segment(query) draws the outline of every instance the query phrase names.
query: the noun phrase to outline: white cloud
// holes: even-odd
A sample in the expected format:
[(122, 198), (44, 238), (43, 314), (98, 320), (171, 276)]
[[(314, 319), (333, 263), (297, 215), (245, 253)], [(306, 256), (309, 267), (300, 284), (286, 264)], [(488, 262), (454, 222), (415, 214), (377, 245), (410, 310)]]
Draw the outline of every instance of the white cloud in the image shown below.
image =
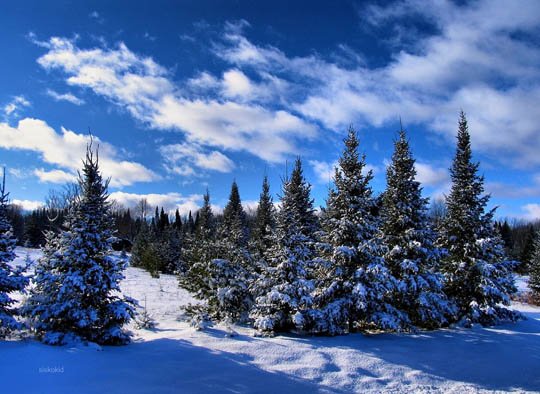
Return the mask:
[(167, 211), (171, 213), (178, 209), (181, 215), (187, 215), (191, 210), (194, 214), (199, 208), (202, 203), (203, 197), (202, 195), (196, 194), (184, 196), (179, 193), (151, 194), (145, 194), (127, 193), (118, 191), (110, 194), (110, 199), (115, 201), (124, 206), (130, 208), (134, 208), (142, 199), (146, 199), (149, 210), (148, 214), (153, 216), (153, 211), (156, 206), (163, 207)]
[(450, 1), (440, 0), (426, 7), (424, 1), (410, 0), (384, 7), (368, 6), (366, 22), (372, 22), (382, 29), (396, 25), (402, 17), (424, 18), (437, 27), (438, 33), (418, 36), (414, 47), (401, 47), (386, 66), (372, 69), (366, 67), (360, 54), (354, 64), (345, 67), (315, 55), (303, 57), (289, 57), (276, 47), (255, 45), (239, 32), (225, 34), (226, 43), (215, 48), (216, 55), (235, 65), (237, 69), (278, 76), (294, 87), (290, 96), (285, 97), (290, 106), (307, 118), (319, 122), (328, 128), (344, 130), (350, 122), (382, 126), (404, 114), (408, 123), (423, 123), (450, 141), (457, 128), (457, 114), (461, 108), (467, 111), (474, 148), (519, 167), (540, 166), (539, 143), (540, 112), (535, 109), (540, 98), (540, 47), (528, 43), (527, 35), (536, 36), (540, 22), (540, 3), (532, 1), (480, 1), (465, 5), (458, 5)]
[(32, 171), (27, 170), (29, 169), (21, 168), (8, 168), (8, 173), (12, 176), (19, 179), (23, 179), (27, 178), (32, 175)]
[(89, 18), (94, 20), (100, 24), (102, 24), (104, 23), (104, 19), (98, 12), (94, 10), (88, 16)]
[[(387, 64), (376, 68), (367, 67), (363, 56), (347, 48), (347, 66), (316, 54), (300, 57), (289, 56), (276, 47), (256, 45), (244, 36), (244, 29), (250, 25), (245, 21), (227, 23), (221, 42), (214, 45), (214, 53), (232, 65), (219, 78), (205, 71), (181, 84), (175, 83), (167, 71), (152, 59), (135, 54), (122, 43), (114, 48), (79, 49), (72, 40), (53, 37), (46, 43), (35, 41), (49, 50), (37, 60), (44, 68), (62, 70), (68, 84), (89, 88), (125, 109), (137, 119), (156, 129), (171, 129), (183, 132), (187, 141), (207, 148), (248, 152), (267, 161), (277, 162), (301, 150), (298, 141), (318, 137), (316, 123), (333, 130), (345, 130), (348, 124), (383, 126), (404, 114), (409, 124), (423, 124), (450, 142), (456, 130), (458, 113), (461, 108), (467, 111), (474, 148), (516, 166), (540, 166), (539, 111), (535, 110), (540, 98), (540, 48), (528, 42), (527, 36), (534, 37), (540, 24), (540, 3), (533, 1), (506, 2), (481, 0), (464, 6), (445, 0), (436, 1), (428, 7), (421, 0), (408, 0), (383, 6), (366, 7), (364, 25), (371, 23), (382, 29), (398, 25), (401, 18), (422, 18), (436, 27), (433, 34), (415, 31), (415, 45), (401, 45)], [(402, 30), (395, 33), (406, 39)]]
[[(315, 160), (309, 160), (309, 164), (311, 165), (314, 172), (317, 177), (317, 182), (323, 184), (327, 184), (332, 183), (335, 175), (335, 170), (339, 165), (338, 160), (331, 162), (326, 162)], [(364, 167), (363, 172), (365, 174), (370, 171), (374, 174), (378, 173), (381, 169), (377, 166), (366, 163)]]
[(310, 160), (309, 163), (311, 165), (314, 172), (317, 177), (317, 181), (322, 184), (328, 184), (332, 182), (335, 174), (335, 169), (338, 165), (338, 162), (336, 161), (330, 163), (316, 160)]
[(534, 220), (539, 220), (540, 218), (540, 204), (532, 203), (531, 204), (527, 204), (521, 207), (522, 211), (526, 212), (522, 215), (525, 219), (533, 221)]
[(245, 211), (249, 213), (255, 213), (257, 210), (259, 204), (259, 200), (243, 200), (242, 203), (242, 205)]
[(54, 99), (54, 100), (59, 101), (66, 101), (79, 106), (85, 103), (84, 100), (81, 99), (70, 93), (64, 93), (62, 94), (50, 89), (47, 89), (46, 94)]
[(445, 168), (437, 168), (429, 164), (416, 162), (415, 167), (417, 174), (416, 178), (422, 185), (431, 186), (441, 186), (447, 184), (450, 180), (449, 170)]
[(510, 184), (499, 182), (491, 182), (486, 184), (486, 190), (491, 194), (496, 197), (509, 198), (540, 198), (540, 174), (538, 174), (530, 180), (525, 180), (522, 182), (528, 186), (522, 186), (514, 184)]
[[(58, 133), (43, 121), (38, 119), (26, 118), (19, 121), (17, 127), (12, 127), (6, 123), (0, 123), (0, 147), (7, 149), (17, 149), (28, 150), (40, 153), (43, 161), (61, 167), (61, 172), (46, 172), (40, 169), (36, 174), (43, 180), (55, 181), (63, 177), (68, 179), (67, 173), (73, 174), (79, 169), (86, 150), (86, 147), (90, 140), (89, 136), (73, 132), (64, 128)], [(130, 161), (121, 160), (117, 151), (113, 146), (94, 137), (95, 143), (99, 144), (100, 154), (100, 166), (105, 176), (111, 177), (111, 186), (119, 187), (130, 185), (137, 182), (149, 182), (159, 178), (155, 173), (139, 163)]]
[(227, 71), (223, 75), (223, 82), (224, 92), (225, 96), (230, 97), (249, 97), (253, 92), (253, 87), (248, 77), (240, 70), (235, 69)]
[(19, 113), (23, 108), (31, 106), (31, 103), (23, 96), (15, 96), (9, 103), (4, 106), (4, 113), (6, 116), (15, 115)]
[[(315, 138), (316, 127), (286, 110), (271, 110), (258, 104), (216, 99), (189, 99), (190, 93), (184, 95), (181, 88), (173, 83), (166, 70), (152, 59), (135, 54), (122, 43), (111, 49), (98, 48), (86, 50), (80, 49), (69, 39), (53, 37), (48, 42), (48, 52), (37, 60), (40, 65), (49, 70), (55, 69), (62, 70), (66, 75), (66, 82), (70, 85), (88, 88), (126, 109), (131, 115), (157, 129), (172, 129), (184, 132), (187, 140), (201, 145), (235, 151), (246, 151), (265, 160), (280, 161), (288, 154), (295, 153), (299, 150), (295, 143), (298, 138)], [(238, 70), (224, 74), (224, 80), (219, 82), (226, 92), (237, 98), (248, 93), (250, 85), (246, 76), (242, 77)], [(198, 78), (187, 81), (190, 86), (209, 87), (214, 83), (212, 78), (203, 73)], [(268, 78), (269, 82), (277, 79)]]
[(161, 146), (160, 152), (166, 164), (167, 171), (185, 176), (195, 174), (193, 167), (225, 173), (231, 172), (235, 167), (234, 162), (220, 152), (216, 151), (206, 151), (199, 145), (191, 143), (184, 143)]
[(62, 184), (74, 182), (78, 179), (74, 173), (69, 173), (62, 170), (55, 170), (47, 171), (43, 169), (34, 169), (34, 175), (38, 177), (41, 182), (46, 182)]
[(30, 211), (37, 209), (44, 206), (45, 205), (42, 201), (28, 200), (24, 200), (14, 199), (10, 201), (12, 202), (11, 203), (15, 205), (21, 206), (23, 210)]

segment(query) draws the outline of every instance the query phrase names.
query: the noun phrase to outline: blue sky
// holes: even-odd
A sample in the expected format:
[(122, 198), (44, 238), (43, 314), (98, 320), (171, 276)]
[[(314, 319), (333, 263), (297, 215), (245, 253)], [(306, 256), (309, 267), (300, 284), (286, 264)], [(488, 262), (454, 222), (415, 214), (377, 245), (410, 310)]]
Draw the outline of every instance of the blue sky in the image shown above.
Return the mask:
[(198, 206), (208, 186), (215, 206), (225, 205), (232, 180), (236, 179), (247, 207), (257, 201), (263, 174), (269, 175), (273, 192), (277, 194), (288, 163), (300, 154), (317, 203), (324, 204), (333, 165), (342, 148), (341, 141), (351, 123), (358, 132), (369, 165), (375, 173), (373, 187), (378, 193), (385, 188), (385, 171), (401, 116), (418, 163), (416, 168), (426, 196), (441, 197), (449, 188), (448, 170), (454, 150), (454, 137), (460, 108), (467, 112), (474, 151), (499, 216), (540, 219), (540, 3), (536, 1), (434, 1), (428, 8), (423, 0), (410, 0), (393, 2), (175, 1), (12, 2), (2, 6), (0, 46), (3, 56), (0, 69), (0, 162), (7, 167), (8, 185), (12, 198), (30, 208), (41, 202), (48, 190), (73, 179), (90, 132), (99, 140), (103, 171), (112, 178), (111, 189), (114, 198), (128, 207), (144, 196), (150, 203), (180, 208), (183, 213)]

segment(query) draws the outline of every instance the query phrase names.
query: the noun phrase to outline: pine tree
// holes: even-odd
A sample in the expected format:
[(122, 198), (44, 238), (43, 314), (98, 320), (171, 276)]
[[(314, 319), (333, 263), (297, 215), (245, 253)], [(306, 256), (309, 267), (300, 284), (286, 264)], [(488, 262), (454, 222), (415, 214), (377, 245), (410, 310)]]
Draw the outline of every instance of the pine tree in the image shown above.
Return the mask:
[(180, 272), (185, 272), (185, 268), (182, 261), (182, 243), (181, 234), (173, 227), (170, 226), (165, 228), (164, 232), (162, 233), (160, 245), (161, 249), (161, 270), (167, 274), (174, 274)]
[(283, 184), (283, 195), (281, 199), (281, 208), (277, 216), (277, 223), (273, 240), (274, 244), (269, 253), (268, 266), (256, 283), (256, 294), (263, 294), (256, 299), (256, 304), (251, 313), (256, 328), (264, 333), (269, 334), (279, 331), (285, 331), (295, 328), (303, 330), (306, 322), (304, 314), (312, 305), (311, 293), (313, 286), (308, 273), (314, 257), (314, 235), (317, 229), (317, 219), (314, 214), (313, 201), (310, 196), (311, 187), (304, 178), (300, 159), (297, 159), (290, 178), (285, 180)]
[(534, 299), (536, 303), (540, 303), (540, 231), (538, 231), (535, 238), (534, 243), (534, 250), (532, 254), (531, 258), (529, 262), (529, 287), (532, 291)]
[(252, 278), (253, 266), (252, 258), (247, 247), (248, 239), (247, 217), (242, 205), (237, 184), (233, 181), (228, 203), (224, 209), (220, 232), (219, 252), (220, 259), (212, 261), (212, 272), (218, 303), (219, 313), (224, 318), (231, 321), (243, 319), (252, 303), (248, 290), (250, 282)]
[[(196, 297), (205, 301), (205, 306), (192, 307), (188, 309), (189, 313), (208, 316), (213, 320), (233, 322), (244, 318), (251, 303), (248, 291), (248, 284), (250, 277), (251, 258), (247, 249), (247, 234), (246, 215), (242, 206), (237, 184), (233, 181), (229, 201), (224, 210), (223, 219), (217, 232), (217, 239), (213, 240), (213, 235), (209, 234), (206, 227), (198, 227), (195, 249), (199, 251), (204, 250), (212, 252), (201, 254), (193, 255), (194, 263), (180, 283), (196, 292)], [(209, 198), (205, 198), (205, 204), (200, 211), (199, 226), (206, 226), (211, 223), (212, 229), (214, 225), (213, 214), (209, 220), (211, 211), (209, 203)]]
[(159, 219), (157, 223), (157, 225), (160, 233), (164, 231), (168, 228), (170, 224), (168, 214), (167, 215), (164, 211), (164, 208), (162, 207), (159, 215)]
[(176, 209), (175, 214), (175, 219), (173, 225), (173, 226), (178, 233), (180, 234), (182, 233), (183, 225), (181, 217), (178, 209)]
[(132, 266), (135, 267), (145, 268), (142, 261), (142, 256), (143, 252), (147, 249), (150, 242), (150, 229), (148, 223), (143, 219), (141, 223), (139, 231), (135, 237), (133, 242), (130, 261)]
[(416, 172), (414, 165), (415, 161), (411, 153), (405, 132), (401, 129), (399, 139), (395, 141), (392, 161), (387, 170), (387, 187), (382, 198), (382, 210), (381, 237), (385, 248), (384, 259), (393, 276), (397, 281), (397, 285), (391, 295), (391, 303), (399, 310), (405, 312), (404, 326), (416, 326), (424, 328), (435, 328), (449, 323), (456, 312), (456, 308), (447, 299), (443, 291), (443, 278), (437, 271), (443, 252), (434, 245), (436, 234), (429, 226), (429, 220), (427, 215), (428, 199), (422, 198), (420, 183), (415, 180)]
[(451, 170), (452, 186), (450, 194), (446, 197), (447, 213), (440, 228), (438, 244), (449, 252), (441, 267), (445, 276), (445, 292), (458, 306), (460, 315), (467, 322), (479, 322), (483, 324), (491, 324), (501, 319), (514, 318), (515, 314), (500, 305), (508, 305), (510, 301), (509, 294), (516, 292), (511, 271), (514, 264), (506, 259), (503, 243), (494, 228), (493, 221), (494, 210), (485, 212), (490, 195), (484, 195), (484, 177), (477, 175), (479, 163), (473, 163), (469, 131), (465, 114), (461, 112), (457, 137), (457, 149)]
[(203, 300), (208, 300), (212, 295), (212, 289), (209, 283), (209, 264), (213, 259), (218, 258), (217, 249), (215, 243), (215, 220), (210, 203), (210, 196), (208, 190), (204, 196), (204, 202), (202, 207), (197, 213), (198, 220), (194, 236), (189, 246), (184, 251), (184, 257), (187, 268), (187, 272), (179, 277), (180, 286), (192, 292), (196, 298)]
[(10, 293), (18, 291), (23, 291), (28, 281), (21, 270), (12, 267), (8, 264), (16, 257), (14, 251), (16, 244), (16, 239), (13, 237), (11, 225), (8, 220), (7, 215), (9, 193), (6, 192), (5, 185), (5, 169), (3, 173), (2, 183), (0, 186), (0, 339), (6, 336), (11, 332), (23, 327), (16, 319), (19, 310), (12, 305), (16, 302), (10, 297)]
[(532, 259), (535, 249), (534, 245), (535, 243), (535, 237), (536, 233), (533, 226), (529, 225), (527, 228), (527, 233), (524, 240), (522, 250), (519, 256), (520, 263), (517, 270), (521, 273), (525, 273), (528, 272), (530, 263)]
[(43, 254), (38, 264), (34, 280), (35, 285), (24, 307), (25, 314), (31, 319), (36, 333), (47, 344), (62, 344), (74, 337), (103, 344), (122, 344), (129, 341), (130, 334), (121, 328), (133, 318), (135, 301), (121, 296), (119, 283), (123, 276), (125, 261), (111, 257), (112, 222), (107, 190), (109, 181), (103, 181), (99, 168), (98, 153), (94, 154), (90, 143), (87, 149), (82, 171), (79, 176), (80, 195), (71, 203), (64, 229), (58, 237), (49, 232)]
[(310, 312), (311, 332), (334, 335), (353, 331), (359, 328), (375, 328), (398, 329), (399, 314), (383, 297), (392, 288), (394, 282), (379, 255), (380, 246), (376, 237), (378, 229), (378, 222), (375, 214), (377, 203), (373, 197), (370, 185), (373, 176), (371, 171), (366, 171), (365, 156), (360, 157), (358, 151), (359, 142), (356, 133), (351, 127), (344, 142), (345, 146), (334, 175), (335, 188), (329, 190), (326, 208), (322, 210), (320, 240), (318, 247), (320, 256), (317, 266), (317, 288), (315, 294), (315, 309)]
[(242, 248), (247, 245), (248, 237), (248, 230), (246, 220), (246, 214), (242, 206), (238, 188), (236, 181), (232, 183), (229, 200), (223, 211), (223, 219), (220, 230), (220, 238), (226, 241), (236, 248)]
[(195, 230), (195, 223), (192, 214), (191, 209), (189, 212), (187, 221), (185, 227), (185, 231), (183, 231), (187, 234), (193, 234)]
[(270, 186), (266, 175), (263, 180), (262, 189), (256, 213), (255, 223), (253, 231), (253, 240), (254, 248), (259, 257), (263, 259), (265, 258), (272, 245), (272, 241), (271, 236), (275, 227), (275, 217), (276, 213), (272, 197), (270, 193)]

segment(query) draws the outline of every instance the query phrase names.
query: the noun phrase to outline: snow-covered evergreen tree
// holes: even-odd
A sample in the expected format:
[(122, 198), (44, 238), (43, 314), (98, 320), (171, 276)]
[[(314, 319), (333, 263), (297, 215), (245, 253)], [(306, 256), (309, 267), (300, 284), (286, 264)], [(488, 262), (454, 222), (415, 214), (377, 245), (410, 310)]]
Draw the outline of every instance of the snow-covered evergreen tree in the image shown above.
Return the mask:
[(467, 322), (479, 322), (483, 324), (491, 324), (501, 319), (516, 318), (515, 314), (502, 306), (510, 303), (509, 295), (516, 290), (513, 281), (512, 270), (514, 263), (507, 260), (502, 241), (495, 230), (493, 220), (494, 210), (485, 212), (490, 195), (484, 195), (484, 177), (477, 175), (479, 163), (473, 163), (469, 131), (465, 114), (461, 111), (457, 136), (457, 149), (451, 170), (452, 186), (450, 194), (446, 197), (447, 213), (440, 226), (438, 244), (447, 250), (448, 254), (443, 260), (441, 267), (445, 277), (445, 292), (458, 306), (460, 316)]
[(34, 279), (34, 286), (24, 307), (25, 314), (31, 319), (36, 333), (47, 344), (63, 344), (71, 338), (78, 338), (103, 344), (122, 344), (129, 341), (130, 334), (121, 327), (133, 318), (135, 300), (121, 296), (119, 285), (125, 266), (124, 260), (115, 258), (111, 255), (112, 219), (108, 197), (108, 181), (103, 181), (99, 168), (98, 153), (94, 153), (90, 144), (87, 149), (82, 171), (79, 176), (80, 193), (70, 206), (64, 230), (58, 235), (48, 233), (42, 257), (39, 261)]
[(167, 274), (174, 274), (180, 272), (184, 272), (186, 268), (183, 264), (182, 259), (182, 245), (181, 232), (172, 226), (168, 226), (163, 231), (161, 237), (161, 253), (162, 271)]
[[(216, 295), (211, 283), (210, 271), (213, 260), (219, 258), (218, 249), (216, 246), (216, 228), (214, 215), (210, 203), (210, 196), (208, 190), (204, 197), (204, 202), (202, 207), (197, 213), (197, 219), (195, 233), (189, 244), (183, 252), (187, 271), (179, 276), (179, 285), (194, 294), (195, 298), (207, 301)], [(194, 312), (198, 313), (200, 308), (195, 308)]]
[(309, 325), (312, 332), (334, 335), (352, 331), (359, 328), (374, 328), (395, 329), (399, 328), (400, 315), (386, 300), (385, 296), (392, 289), (395, 282), (380, 257), (380, 246), (377, 239), (378, 223), (375, 215), (376, 205), (369, 183), (372, 179), (372, 171), (366, 171), (365, 156), (360, 157), (358, 151), (359, 142), (355, 131), (351, 127), (344, 142), (345, 146), (334, 175), (335, 188), (330, 190), (327, 202), (327, 207), (323, 210), (321, 219), (322, 229), (318, 246), (320, 257), (317, 261), (317, 288), (315, 294), (315, 307), (309, 314)]
[(260, 259), (261, 258), (265, 258), (272, 245), (272, 235), (275, 225), (275, 208), (273, 203), (273, 199), (270, 193), (270, 186), (266, 175), (263, 180), (262, 189), (257, 209), (252, 238), (253, 248)]
[(242, 248), (246, 246), (248, 241), (248, 229), (246, 219), (246, 214), (242, 205), (238, 187), (235, 180), (232, 184), (228, 202), (223, 211), (223, 219), (219, 231), (219, 238), (228, 242), (236, 247)]
[(540, 230), (536, 234), (534, 241), (534, 247), (531, 258), (529, 262), (529, 287), (533, 293), (533, 297), (536, 303), (540, 303)]
[(273, 240), (273, 245), (269, 253), (268, 266), (257, 281), (255, 293), (260, 294), (251, 313), (256, 328), (264, 333), (269, 334), (279, 331), (284, 331), (295, 328), (302, 330), (305, 325), (304, 313), (312, 306), (311, 292), (313, 288), (308, 271), (314, 257), (314, 234), (317, 229), (317, 219), (314, 214), (313, 201), (310, 195), (311, 187), (304, 178), (300, 159), (297, 159), (290, 178), (285, 180), (283, 184), (283, 194), (281, 200), (281, 208), (277, 215), (277, 222)]
[(228, 202), (224, 209), (223, 218), (218, 232), (219, 238), (216, 245), (220, 258), (209, 261), (209, 286), (213, 291), (209, 305), (215, 304), (214, 310), (208, 310), (209, 315), (220, 320), (234, 321), (245, 318), (248, 310), (252, 303), (248, 289), (253, 273), (251, 256), (247, 247), (248, 243), (248, 233), (246, 213), (243, 209), (237, 183), (233, 182)]
[(134, 239), (131, 251), (131, 255), (130, 262), (133, 267), (138, 267), (145, 268), (142, 260), (142, 256), (143, 252), (147, 249), (150, 243), (151, 239), (151, 235), (149, 226), (147, 222), (143, 219), (139, 230), (137, 234)]
[(405, 131), (401, 130), (398, 138), (395, 142), (391, 165), (387, 169), (387, 187), (382, 197), (381, 222), (381, 236), (385, 252), (383, 257), (393, 276), (397, 281), (397, 285), (391, 295), (391, 303), (399, 310), (405, 313), (404, 327), (415, 326), (426, 328), (435, 328), (449, 323), (457, 311), (455, 307), (447, 298), (443, 291), (443, 277), (438, 271), (442, 251), (434, 245), (436, 234), (429, 226), (429, 220), (427, 215), (428, 199), (422, 197), (420, 184), (416, 179), (415, 161), (410, 150)]
[(11, 266), (9, 264), (15, 257), (14, 251), (16, 244), (16, 240), (13, 235), (12, 228), (7, 216), (8, 202), (9, 193), (6, 192), (5, 185), (5, 169), (0, 186), (0, 338), (4, 337), (13, 331), (21, 328), (23, 326), (15, 319), (19, 311), (12, 305), (16, 302), (11, 298), (10, 293), (18, 291), (23, 291), (28, 282), (27, 278), (23, 275), (22, 271)]

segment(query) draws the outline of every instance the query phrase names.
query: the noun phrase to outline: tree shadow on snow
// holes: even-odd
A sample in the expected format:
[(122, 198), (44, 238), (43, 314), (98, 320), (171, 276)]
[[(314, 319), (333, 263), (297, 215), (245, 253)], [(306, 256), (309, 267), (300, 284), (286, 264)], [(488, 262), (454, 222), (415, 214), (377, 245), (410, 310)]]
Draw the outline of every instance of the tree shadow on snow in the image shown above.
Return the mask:
[(415, 335), (409, 334), (389, 334), (367, 335), (356, 334), (342, 337), (324, 338), (326, 337), (294, 338), (296, 340), (309, 342), (312, 346), (334, 348), (339, 347), (353, 349), (363, 352), (395, 365), (406, 367), (432, 375), (441, 381), (446, 380), (459, 381), (489, 390), (517, 390), (540, 391), (540, 312), (523, 312), (527, 320), (490, 327), (477, 327), (470, 329), (445, 329), (434, 331), (421, 332)]
[[(135, 343), (122, 347), (104, 347), (102, 351), (82, 349), (74, 352), (65, 347), (52, 347), (33, 342), (25, 350), (21, 343), (5, 346), (0, 342), (0, 351), (6, 359), (20, 358), (9, 362), (0, 361), (0, 373), (6, 393), (20, 392), (45, 394), (50, 393), (111, 394), (120, 393), (140, 394), (147, 393), (165, 394), (174, 393), (263, 393), (271, 392), (288, 393), (345, 393), (330, 387), (325, 387), (279, 372), (266, 371), (254, 365), (251, 356), (218, 351), (196, 346), (184, 340), (166, 339), (157, 339), (151, 341)], [(61, 372), (57, 371), (37, 372), (42, 367), (62, 368)]]

